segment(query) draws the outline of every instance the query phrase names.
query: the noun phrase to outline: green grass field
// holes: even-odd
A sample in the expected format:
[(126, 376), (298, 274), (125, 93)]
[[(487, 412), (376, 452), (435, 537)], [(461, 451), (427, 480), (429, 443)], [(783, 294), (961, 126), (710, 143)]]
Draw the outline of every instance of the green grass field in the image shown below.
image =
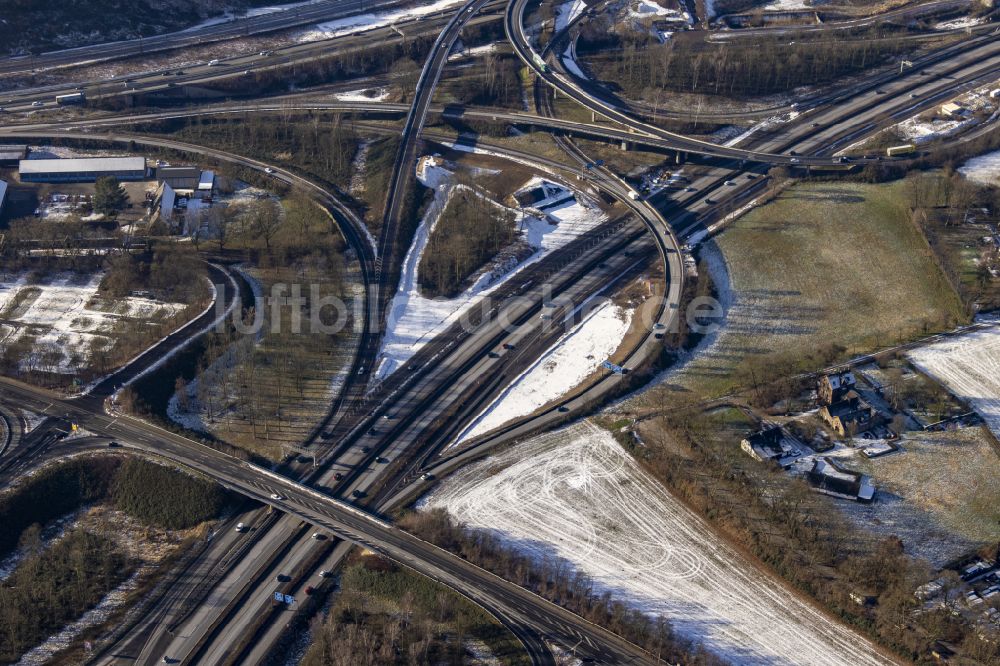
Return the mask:
[(774, 201), (741, 217), (715, 239), (727, 266), (732, 303), (724, 328), (713, 345), (677, 373), (669, 383), (711, 397), (771, 376), (818, 368), (836, 358), (876, 349), (953, 325), (965, 316), (960, 300), (934, 262), (924, 237), (910, 221), (902, 183), (871, 185), (848, 183), (802, 183), (789, 188)]

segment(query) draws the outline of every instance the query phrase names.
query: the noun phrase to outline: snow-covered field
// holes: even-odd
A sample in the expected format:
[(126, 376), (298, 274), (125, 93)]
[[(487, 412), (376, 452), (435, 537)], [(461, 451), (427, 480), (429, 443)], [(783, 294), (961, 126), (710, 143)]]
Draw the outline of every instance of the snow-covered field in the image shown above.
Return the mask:
[[(520, 264), (502, 263), (484, 271), (471, 286), (454, 298), (427, 298), (420, 293), (418, 275), (419, 264), (430, 235), (454, 187), (450, 172), (439, 166), (431, 164), (420, 174), (422, 183), (435, 190), (434, 200), (421, 222), (404, 262), (399, 287), (393, 300), (379, 361), (378, 376), (384, 378), (415, 354), (421, 347), (495, 290), (518, 270), (538, 260), (606, 220), (604, 213), (581, 197), (574, 197), (563, 203), (546, 208), (546, 203), (563, 197), (568, 193), (557, 185), (548, 184), (556, 194), (535, 205), (545, 207), (546, 219), (526, 215), (519, 220), (522, 238), (535, 252)], [(542, 183), (541, 179), (532, 179), (526, 187)]]
[(621, 308), (609, 300), (593, 308), (584, 320), (564, 335), (555, 346), (550, 349), (519, 377), (465, 429), (455, 443), (459, 443), (490, 431), (513, 419), (527, 415), (577, 386), (600, 366), (617, 348), (628, 330), (633, 311)]
[(991, 327), (917, 349), (909, 353), (910, 360), (920, 369), (943, 383), (958, 397), (968, 402), (982, 417), (994, 434), (1000, 435), (1000, 327)]
[(28, 284), (27, 276), (22, 274), (11, 280), (0, 282), (0, 312), (6, 321), (0, 334), (0, 343), (7, 345), (26, 335), (34, 335), (35, 341), (31, 352), (22, 362), (23, 366), (52, 372), (67, 373), (77, 372), (83, 368), (93, 345), (104, 346), (113, 343), (109, 336), (116, 322), (124, 318), (147, 320), (171, 315), (183, 309), (183, 304), (161, 302), (146, 298), (131, 296), (115, 300), (108, 310), (92, 309), (104, 273), (98, 273), (89, 277), (66, 275), (58, 277), (45, 284)]
[(961, 174), (972, 181), (986, 185), (1000, 185), (1000, 150), (985, 154), (970, 159), (958, 169)]
[(587, 422), (533, 439), (454, 474), (421, 503), (422, 508), (444, 507), (456, 520), (474, 529), (491, 530), (526, 553), (539, 558), (561, 558), (593, 579), (595, 588), (648, 613), (666, 617), (678, 633), (699, 642), (723, 658), (740, 665), (807, 664), (811, 666), (857, 666), (892, 663), (881, 657), (869, 642), (805, 604), (723, 542), (704, 521), (671, 496), (622, 449), (609, 433)]
[(357, 15), (319, 24), (310, 29), (303, 32), (297, 38), (297, 42), (307, 42), (323, 40), (345, 35), (360, 33), (405, 21), (439, 13), (449, 8), (462, 4), (463, 0), (438, 0), (434, 2), (380, 12)]

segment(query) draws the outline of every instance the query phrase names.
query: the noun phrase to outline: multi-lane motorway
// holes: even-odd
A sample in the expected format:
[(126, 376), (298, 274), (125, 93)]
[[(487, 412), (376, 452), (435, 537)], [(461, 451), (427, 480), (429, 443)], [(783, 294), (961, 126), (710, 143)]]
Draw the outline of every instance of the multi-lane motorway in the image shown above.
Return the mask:
[[(94, 130), (127, 122), (209, 114), (320, 111), (406, 115), (402, 130), (384, 125), (366, 126), (373, 132), (398, 132), (402, 137), (378, 246), (366, 241), (360, 220), (339, 198), (307, 179), (279, 168), (273, 176), (310, 194), (334, 216), (360, 260), (371, 306), (347, 387), (317, 430), (318, 469), (292, 464), (290, 476), (280, 476), (126, 416), (105, 414), (99, 399), (68, 401), (6, 379), (0, 383), (0, 395), (6, 402), (76, 422), (92, 432), (126, 443), (125, 451), (158, 456), (202, 471), (229, 487), (282, 513), (252, 510), (244, 515), (253, 528), (246, 537), (230, 530), (188, 560), (179, 575), (185, 582), (154, 596), (137, 623), (125, 628), (98, 654), (100, 663), (151, 663), (165, 656), (187, 663), (260, 663), (285, 630), (282, 615), (270, 606), (275, 571), (293, 575), (286, 590), (299, 593), (309, 584), (321, 584), (316, 572), (337, 566), (353, 542), (371, 548), (446, 584), (488, 609), (520, 638), (535, 663), (553, 663), (546, 642), (575, 647), (577, 654), (605, 663), (649, 663), (653, 656), (528, 592), (392, 527), (378, 515), (417, 496), (434, 479), (497, 445), (580, 414), (621, 387), (622, 377), (610, 374), (561, 405), (527, 417), (460, 450), (440, 454), (459, 429), (566, 330), (571, 321), (542, 316), (546, 293), (581, 303), (610, 285), (628, 280), (655, 260), (663, 265), (664, 285), (654, 323), (624, 364), (639, 369), (660, 347), (655, 330), (670, 329), (678, 316), (683, 280), (679, 245), (702, 224), (722, 215), (721, 203), (751, 198), (765, 180), (758, 173), (741, 171), (754, 164), (839, 165), (833, 153), (900, 116), (927, 108), (957, 89), (997, 75), (998, 41), (981, 36), (930, 57), (903, 74), (855, 84), (775, 131), (752, 136), (739, 147), (724, 147), (664, 130), (631, 116), (629, 109), (569, 73), (545, 51), (536, 58), (522, 24), (525, 0), (511, 0), (504, 15), (507, 33), (519, 56), (536, 73), (538, 114), (434, 107), (434, 91), (464, 24), (475, 21), (491, 0), (471, 0), (449, 15), (424, 22), (439, 32), (409, 104), (302, 102), (230, 104), (172, 112), (91, 118), (55, 124), (34, 122), (0, 128), (6, 136), (89, 138), (180, 150), (261, 170), (272, 167), (255, 160), (169, 140), (121, 133), (95, 135)], [(393, 257), (399, 257), (401, 213), (421, 138), (450, 145), (454, 139), (423, 126), (432, 113), (489, 120), (717, 158), (712, 164), (691, 166), (692, 181), (687, 191), (641, 200), (617, 175), (598, 167), (570, 141), (559, 139), (568, 159), (561, 162), (479, 139), (471, 149), (488, 150), (493, 157), (531, 164), (567, 186), (583, 180), (612, 199), (621, 215), (509, 281), (490, 314), (470, 330), (449, 329), (371, 393), (364, 390), (378, 349), (380, 322), (393, 286)], [(40, 432), (27, 440), (18, 463), (0, 471), (9, 476), (43, 460), (85, 450), (106, 450), (106, 439), (58, 443)], [(555, 89), (617, 125), (572, 122), (552, 117), (547, 89)], [(228, 69), (274, 66), (264, 55), (224, 64)], [(197, 581), (205, 583), (207, 596), (191, 593)], [(313, 540), (315, 525), (333, 539)], [(108, 380), (96, 394), (105, 395), (117, 382)], [(190, 337), (190, 332), (176, 336), (172, 345)]]

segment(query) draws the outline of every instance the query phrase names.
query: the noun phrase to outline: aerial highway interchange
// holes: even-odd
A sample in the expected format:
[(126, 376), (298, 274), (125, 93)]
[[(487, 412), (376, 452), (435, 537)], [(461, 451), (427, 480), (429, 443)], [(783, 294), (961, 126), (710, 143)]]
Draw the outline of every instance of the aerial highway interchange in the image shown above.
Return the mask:
[[(354, 545), (379, 554), (445, 585), (482, 607), (515, 635), (533, 664), (557, 664), (553, 646), (596, 663), (658, 663), (660, 657), (510, 581), (392, 525), (394, 511), (409, 504), (449, 473), (512, 442), (589, 414), (627, 387), (628, 373), (646, 369), (680, 322), (686, 284), (683, 256), (686, 244), (764, 192), (776, 167), (837, 173), (893, 163), (881, 153), (845, 156), (841, 151), (894, 124), (938, 106), (952, 96), (998, 79), (1000, 43), (991, 24), (975, 26), (960, 42), (926, 52), (905, 68), (856, 78), (836, 90), (776, 110), (789, 116), (781, 125), (730, 145), (662, 127), (662, 120), (684, 116), (679, 112), (650, 113), (647, 106), (624, 101), (602, 83), (581, 77), (564, 66), (562, 53), (591, 12), (581, 12), (540, 48), (528, 19), (530, 0), (472, 0), (401, 26), (225, 58), (221, 62), (146, 72), (110, 81), (72, 82), (0, 92), (0, 143), (98, 140), (118, 150), (166, 150), (244, 169), (304, 193), (327, 212), (357, 257), (363, 290), (363, 320), (352, 362), (326, 414), (285, 463), (273, 469), (124, 412), (117, 403), (118, 391), (198, 339), (241, 298), (235, 270), (212, 263), (209, 275), (216, 287), (211, 308), (78, 396), (70, 397), (11, 378), (0, 378), (0, 403), (44, 415), (46, 419), (0, 460), (0, 478), (6, 484), (55, 459), (107, 450), (111, 440), (125, 453), (166, 461), (203, 474), (260, 506), (239, 516), (254, 527), (248, 543), (228, 522), (178, 569), (174, 586), (162, 586), (155, 597), (92, 656), (91, 663), (263, 663), (288, 632), (287, 612), (270, 603), (275, 571), (295, 574), (282, 588), (297, 599), (346, 561)], [(410, 198), (420, 158), (428, 152), (464, 145), (466, 151), (533, 168), (568, 188), (587, 187), (612, 203), (618, 215), (517, 273), (494, 294), (491, 310), (471, 326), (450, 325), (389, 377), (377, 377), (377, 358), (408, 248), (407, 221), (417, 213)], [(377, 237), (370, 241), (362, 217), (332, 188), (303, 172), (252, 157), (140, 130), (144, 123), (311, 113), (352, 115), (356, 129), (399, 138)], [(651, 272), (660, 276), (656, 307), (615, 373), (608, 373), (564, 401), (515, 420), (457, 452), (446, 450), (460, 431), (573, 327), (578, 312), (550, 302), (589, 303), (611, 285), (620, 286)], [(88, 103), (252, 77), (253, 73), (309, 61), (338, 50), (365, 51), (374, 39), (404, 40), (416, 34), (433, 40), (408, 102), (342, 101), (309, 91), (215, 100), (164, 109), (106, 110), (62, 118), (54, 95), (85, 91)], [(152, 55), (160, 51), (284, 30), (400, 3), (323, 0), (302, 7), (210, 25), (193, 31), (0, 60), (0, 73), (11, 74)], [(524, 111), (443, 103), (434, 99), (466, 26), (502, 22), (505, 43), (530, 75)], [(577, 141), (581, 138), (661, 152), (677, 164), (693, 164), (687, 188), (644, 195)], [(540, 154), (483, 135), (472, 138), (440, 129), (441, 119), (507, 126), (552, 135), (562, 155)], [(853, 29), (915, 12), (951, 10), (967, 3), (941, 2), (906, 7), (848, 23), (810, 26), (809, 31)], [(590, 123), (560, 116), (553, 99), (572, 100), (592, 116)], [(730, 33), (738, 40), (769, 32), (763, 28)], [(87, 437), (60, 439), (71, 427), (85, 430)], [(732, 112), (708, 110), (705, 117), (731, 118)], [(310, 537), (320, 528), (330, 539)]]

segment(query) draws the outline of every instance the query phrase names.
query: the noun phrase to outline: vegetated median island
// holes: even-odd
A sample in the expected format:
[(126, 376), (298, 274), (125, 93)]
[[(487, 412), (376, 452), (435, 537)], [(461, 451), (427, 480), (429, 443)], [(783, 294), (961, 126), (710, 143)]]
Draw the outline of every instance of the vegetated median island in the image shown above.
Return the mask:
[(712, 42), (706, 40), (701, 32), (677, 33), (664, 43), (659, 43), (650, 34), (623, 29), (618, 31), (600, 20), (584, 23), (577, 53), (598, 80), (609, 82), (631, 99), (654, 99), (658, 92), (690, 93), (740, 99), (788, 93), (802, 86), (821, 86), (886, 65), (897, 57), (905, 57), (914, 51), (913, 42), (900, 38), (904, 36), (880, 27), (861, 31), (826, 31), (819, 37), (803, 34), (784, 34), (779, 36)]
[(116, 527), (107, 525), (95, 532), (83, 526), (69, 526), (64, 536), (45, 541), (40, 537), (45, 528), (83, 508), (104, 505), (148, 526), (168, 530), (183, 530), (217, 517), (229, 501), (229, 495), (216, 483), (144, 460), (103, 455), (82, 457), (50, 466), (0, 495), (0, 559), (17, 558), (12, 574), (0, 583), (0, 663), (11, 663), (101, 601), (103, 597), (132, 575), (142, 561), (127, 554), (124, 545), (107, 536), (116, 532)]
[(0, 24), (0, 43), (5, 45), (3, 55), (47, 51), (135, 38), (139, 35), (147, 37), (188, 27), (210, 17), (218, 17), (228, 10), (244, 11), (249, 7), (281, 4), (281, 0), (174, 0), (168, 2), (139, 2), (96, 0), (72, 0), (55, 4), (47, 0), (19, 0), (4, 4), (4, 19)]
[(305, 666), (335, 666), (361, 664), (372, 666), (390, 666), (401, 663), (454, 664), (475, 662), (518, 666), (531, 663), (517, 638), (491, 616), (461, 596), (433, 581), (374, 554), (352, 555), (340, 576), (339, 588), (324, 623), (313, 631), (313, 643), (301, 662)]
[[(120, 399), (123, 408), (162, 419), (165, 423), (207, 435), (232, 446), (234, 452), (255, 454), (274, 460), (283, 457), (282, 445), (298, 445), (324, 415), (350, 361), (358, 337), (355, 316), (358, 311), (352, 286), (360, 283), (360, 268), (329, 215), (306, 196), (294, 192), (279, 202), (271, 198), (258, 199), (242, 206), (231, 206), (208, 220), (212, 238), (201, 242), (220, 252), (238, 252), (246, 258), (240, 269), (250, 282), (258, 300), (244, 309), (241, 331), (231, 321), (221, 330), (212, 331), (153, 373), (139, 379)], [(348, 311), (329, 306), (326, 300), (342, 299)]]
[(518, 233), (514, 212), (495, 204), (468, 186), (459, 185), (453, 189), (445, 207), (432, 229), (418, 271), (421, 290), (428, 296), (454, 297), (466, 287), (469, 278), (515, 240)]

